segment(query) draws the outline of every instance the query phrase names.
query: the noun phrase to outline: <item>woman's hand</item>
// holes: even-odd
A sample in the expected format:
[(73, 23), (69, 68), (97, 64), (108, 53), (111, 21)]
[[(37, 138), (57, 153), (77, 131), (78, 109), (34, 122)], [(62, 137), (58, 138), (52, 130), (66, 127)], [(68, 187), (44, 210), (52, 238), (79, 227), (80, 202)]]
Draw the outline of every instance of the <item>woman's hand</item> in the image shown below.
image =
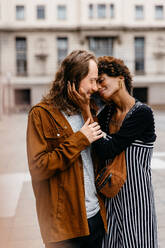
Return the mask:
[(96, 122), (92, 122), (94, 123), (90, 124), (90, 118), (88, 118), (88, 119), (80, 130), (88, 139), (90, 143), (91, 143), (103, 137), (103, 133), (101, 129), (100, 128), (99, 124)]
[(75, 84), (73, 83), (72, 87), (70, 82), (68, 82), (68, 93), (69, 97), (75, 104), (79, 106), (82, 111), (87, 109), (88, 108), (90, 104), (90, 100), (89, 98), (81, 88), (81, 94), (79, 94), (75, 87)]
[(68, 82), (68, 95), (71, 100), (81, 109), (82, 114), (85, 121), (89, 118), (90, 118), (90, 122), (92, 123), (93, 122), (93, 118), (90, 110), (90, 100), (89, 98), (83, 90), (81, 88), (81, 94), (78, 93), (75, 87), (75, 84), (73, 83), (72, 87), (70, 82)]

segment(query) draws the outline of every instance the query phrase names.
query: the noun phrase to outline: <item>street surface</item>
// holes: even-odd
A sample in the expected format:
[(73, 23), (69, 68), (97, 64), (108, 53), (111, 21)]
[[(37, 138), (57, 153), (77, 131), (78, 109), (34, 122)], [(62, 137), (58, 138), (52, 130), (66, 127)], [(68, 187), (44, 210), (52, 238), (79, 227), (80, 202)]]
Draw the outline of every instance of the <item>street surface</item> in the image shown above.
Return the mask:
[[(0, 248), (43, 248), (43, 246), (39, 230), (35, 208), (35, 202), (32, 190), (26, 155), (26, 136), (27, 114), (14, 114), (10, 116), (4, 116), (0, 122)], [(165, 112), (155, 111), (157, 139), (155, 146), (152, 162), (152, 168), (153, 184), (155, 193), (156, 207), (158, 222), (158, 226), (159, 248), (165, 248)]]

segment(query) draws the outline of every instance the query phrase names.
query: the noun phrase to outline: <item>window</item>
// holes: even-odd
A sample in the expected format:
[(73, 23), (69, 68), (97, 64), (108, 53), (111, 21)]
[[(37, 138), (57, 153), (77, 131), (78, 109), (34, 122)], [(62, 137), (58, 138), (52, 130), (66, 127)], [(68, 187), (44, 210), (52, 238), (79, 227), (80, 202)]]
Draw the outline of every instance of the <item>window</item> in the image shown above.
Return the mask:
[(30, 105), (30, 89), (15, 89), (15, 105)]
[(115, 11), (114, 4), (110, 4), (110, 18), (114, 18), (115, 14)]
[(45, 6), (41, 5), (37, 6), (37, 19), (45, 19)]
[(61, 20), (65, 20), (66, 18), (66, 6), (64, 5), (58, 5), (57, 7), (57, 11), (58, 19)]
[(27, 49), (26, 38), (16, 38), (16, 61), (17, 75), (25, 76), (27, 73)]
[(138, 74), (143, 74), (144, 72), (144, 37), (136, 37), (135, 40), (135, 72)]
[(25, 18), (25, 12), (24, 14), (25, 10), (24, 6), (16, 6), (16, 20), (24, 20)]
[(88, 15), (91, 20), (94, 16), (94, 8), (93, 4), (89, 4), (88, 9)]
[(135, 6), (135, 18), (138, 19), (143, 19), (144, 17), (144, 9), (142, 5), (139, 5)]
[(113, 54), (113, 38), (111, 37), (90, 37), (89, 40), (89, 49), (94, 52), (97, 57), (106, 55), (108, 56), (112, 56)]
[(146, 87), (137, 87), (139, 88), (135, 87), (133, 89), (133, 96), (137, 99), (144, 103), (147, 103), (148, 101), (148, 88)]
[(66, 56), (67, 56), (68, 50), (68, 38), (66, 37), (62, 38), (57, 38), (57, 53), (58, 59), (58, 63), (59, 65)]
[(164, 17), (164, 10), (162, 5), (157, 5), (159, 6), (155, 6), (155, 18), (158, 19), (163, 19)]
[(106, 16), (106, 5), (104, 4), (98, 4), (97, 8), (98, 14), (98, 18), (105, 18)]

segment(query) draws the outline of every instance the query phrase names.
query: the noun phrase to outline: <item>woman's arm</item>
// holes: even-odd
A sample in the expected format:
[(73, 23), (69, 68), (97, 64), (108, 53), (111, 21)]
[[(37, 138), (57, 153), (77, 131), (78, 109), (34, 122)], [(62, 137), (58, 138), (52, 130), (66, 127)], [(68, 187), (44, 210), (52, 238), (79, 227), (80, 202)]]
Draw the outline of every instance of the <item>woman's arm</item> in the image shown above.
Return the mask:
[(85, 92), (81, 92), (81, 94), (79, 94), (75, 87), (75, 84), (73, 83), (72, 87), (70, 82), (68, 82), (68, 93), (69, 97), (81, 110), (82, 115), (84, 119), (84, 121), (87, 121), (88, 118), (90, 118), (90, 123), (94, 122), (94, 121), (90, 108), (90, 99), (86, 96)]
[(146, 107), (139, 107), (139, 109), (132, 114), (131, 117), (125, 120), (122, 126), (118, 132), (109, 136), (108, 134), (106, 137), (107, 138), (103, 138), (93, 143), (92, 145), (98, 155), (101, 159), (109, 159), (113, 158), (124, 150), (131, 145), (131, 143), (137, 139), (138, 139), (142, 140), (146, 131), (148, 130), (150, 126), (153, 126), (153, 130), (150, 134), (150, 140), (155, 141), (156, 137), (154, 130), (154, 120), (153, 116), (152, 111), (150, 108), (145, 106)]

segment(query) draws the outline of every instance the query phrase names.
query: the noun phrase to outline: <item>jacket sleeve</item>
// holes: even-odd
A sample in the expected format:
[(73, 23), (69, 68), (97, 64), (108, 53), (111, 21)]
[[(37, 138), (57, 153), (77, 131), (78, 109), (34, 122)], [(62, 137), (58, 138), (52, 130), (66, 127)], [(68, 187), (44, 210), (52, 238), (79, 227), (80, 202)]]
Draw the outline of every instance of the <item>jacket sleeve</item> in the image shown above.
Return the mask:
[(27, 133), (27, 150), (28, 162), (31, 175), (33, 180), (41, 181), (49, 178), (57, 173), (61, 172), (65, 170), (72, 165), (75, 160), (79, 157), (81, 151), (85, 149), (86, 147), (90, 145), (89, 141), (83, 133), (79, 131), (73, 134), (68, 137), (57, 147), (53, 151), (49, 152), (47, 149), (47, 142), (44, 136), (43, 130), (42, 123), (39, 112), (33, 109), (29, 114), (28, 120)]

